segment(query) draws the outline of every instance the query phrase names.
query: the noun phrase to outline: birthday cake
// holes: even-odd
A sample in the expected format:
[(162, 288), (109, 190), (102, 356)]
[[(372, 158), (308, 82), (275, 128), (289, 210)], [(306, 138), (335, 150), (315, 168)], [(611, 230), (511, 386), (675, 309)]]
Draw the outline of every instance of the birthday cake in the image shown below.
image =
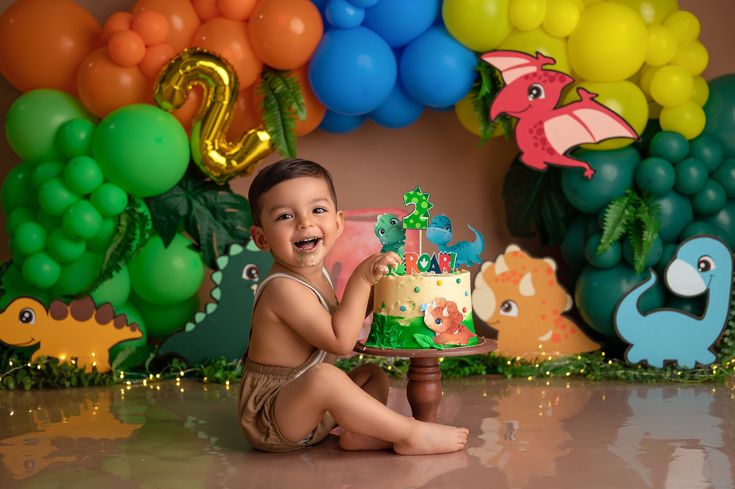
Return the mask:
[[(422, 193), (418, 186), (415, 190), (404, 195), (404, 202), (421, 210), (401, 219), (391, 214), (380, 216), (375, 227), (375, 233), (383, 245), (382, 251), (394, 251), (403, 257), (403, 264), (382, 278), (374, 287), (372, 324), (365, 345), (371, 347), (389, 349), (422, 349), (470, 346), (478, 343), (472, 315), (471, 277), (469, 272), (458, 267), (459, 263), (469, 266), (479, 261), (479, 254), (485, 244), (478, 232), (474, 243), (462, 242), (450, 246), (451, 234), (451, 224), (446, 216), (439, 215), (429, 223), (428, 209), (434, 206), (428, 200), (429, 193)], [(442, 239), (431, 239), (438, 234), (427, 232), (428, 239), (439, 247), (439, 253), (404, 252), (405, 238), (405, 229), (429, 229), (434, 223), (441, 224)], [(470, 250), (466, 254), (460, 250)]]

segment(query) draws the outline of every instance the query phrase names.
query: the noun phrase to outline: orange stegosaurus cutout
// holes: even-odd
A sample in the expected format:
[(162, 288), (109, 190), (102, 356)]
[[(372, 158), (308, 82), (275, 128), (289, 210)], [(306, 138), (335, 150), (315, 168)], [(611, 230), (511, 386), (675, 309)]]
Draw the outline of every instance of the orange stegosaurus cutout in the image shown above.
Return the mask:
[(573, 321), (562, 314), (573, 306), (572, 298), (556, 280), (556, 263), (550, 258), (537, 259), (530, 256), (515, 245), (509, 245), (504, 254), (499, 255), (495, 262), (485, 262), (476, 276), (472, 302), (474, 312), (489, 326), (498, 331), (497, 354), (505, 356), (534, 360), (540, 357), (558, 357), (597, 350), (600, 345), (589, 339)]
[(41, 343), (30, 359), (35, 362), (41, 356), (55, 357), (64, 362), (76, 357), (77, 365), (90, 372), (94, 365), (99, 373), (111, 370), (108, 349), (122, 341), (140, 338), (144, 335), (136, 323), (128, 324), (127, 317), (123, 314), (116, 316), (112, 305), (107, 303), (97, 308), (90, 296), (86, 296), (67, 305), (58, 300), (52, 302), (47, 311), (42, 303), (32, 298), (20, 297), (12, 301), (0, 315), (0, 342), (12, 347), (26, 347)]

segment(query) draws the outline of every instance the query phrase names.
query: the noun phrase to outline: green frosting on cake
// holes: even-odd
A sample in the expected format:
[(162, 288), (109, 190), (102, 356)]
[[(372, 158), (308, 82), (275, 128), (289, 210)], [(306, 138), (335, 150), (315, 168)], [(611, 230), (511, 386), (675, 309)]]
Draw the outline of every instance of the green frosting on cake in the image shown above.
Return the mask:
[[(435, 332), (425, 325), (423, 316), (408, 318), (384, 315), (374, 312), (369, 335), (365, 344), (370, 347), (386, 349), (409, 349), (446, 348), (470, 346), (474, 345), (478, 342), (476, 337), (471, 338), (467, 345), (425, 345), (420, 344), (416, 338), (435, 337)], [(465, 316), (461, 324), (474, 333), (476, 332), (471, 314)]]

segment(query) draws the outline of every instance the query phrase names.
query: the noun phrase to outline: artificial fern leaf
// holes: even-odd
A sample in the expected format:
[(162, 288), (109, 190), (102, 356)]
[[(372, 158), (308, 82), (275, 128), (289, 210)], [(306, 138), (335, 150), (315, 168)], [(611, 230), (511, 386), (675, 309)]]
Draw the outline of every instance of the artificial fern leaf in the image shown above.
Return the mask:
[(306, 109), (304, 100), (298, 83), (289, 72), (270, 69), (264, 69), (261, 75), (260, 91), (263, 96), (262, 109), (266, 130), (271, 136), (274, 146), (279, 153), (293, 158), (296, 154), (295, 129), (295, 117), (299, 117), (302, 121), (306, 116)]
[(495, 98), (503, 86), (498, 70), (495, 70), (491, 65), (479, 59), (475, 70), (479, 72), (479, 76), (469, 93), (471, 97), (475, 114), (480, 122), (481, 140), (481, 144), (490, 139), (495, 132), (498, 126), (502, 127), (504, 133), (507, 139), (512, 130), (512, 126), (510, 118), (504, 115), (500, 116), (495, 120), (490, 120), (490, 109)]
[(636, 194), (628, 190), (624, 195), (613, 200), (609, 203), (605, 213), (603, 224), (603, 232), (601, 240), (596, 252), (599, 254), (604, 253), (612, 244), (620, 239), (634, 219), (636, 211), (635, 208), (636, 201), (639, 199)]

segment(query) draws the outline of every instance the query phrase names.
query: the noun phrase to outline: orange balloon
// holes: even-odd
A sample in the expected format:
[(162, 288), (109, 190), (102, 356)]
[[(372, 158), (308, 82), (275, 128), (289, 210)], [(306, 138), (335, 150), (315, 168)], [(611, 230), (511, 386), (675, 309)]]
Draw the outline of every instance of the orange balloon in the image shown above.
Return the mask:
[(167, 19), (170, 27), (168, 36), (165, 42), (173, 47), (176, 52), (178, 52), (189, 46), (192, 38), (199, 26), (201, 22), (194, 8), (189, 0), (138, 0), (132, 9), (133, 15), (146, 10), (154, 10), (164, 15)]
[(311, 132), (317, 128), (322, 121), (326, 113), (327, 108), (317, 99), (308, 80), (307, 66), (304, 66), (292, 72), (294, 76), (299, 83), (304, 100), (306, 111), (306, 117), (303, 121), (297, 117), (295, 125), (295, 132), (296, 136), (302, 136)]
[(82, 102), (88, 110), (98, 117), (102, 118), (115, 109), (125, 105), (152, 101), (152, 82), (144, 76), (137, 66), (126, 67), (118, 65), (110, 59), (106, 48), (100, 48), (89, 55), (81, 64), (77, 77), (77, 89)]
[(164, 65), (176, 54), (172, 47), (167, 44), (160, 44), (148, 47), (142, 60), (138, 66), (143, 74), (150, 79), (155, 80), (157, 79)]
[(232, 20), (243, 21), (249, 18), (256, 4), (256, 0), (217, 0), (217, 5), (223, 16)]
[(244, 23), (218, 17), (205, 22), (197, 31), (192, 41), (191, 45), (209, 50), (226, 59), (234, 68), (237, 74), (240, 88), (250, 86), (257, 80), (262, 69), (262, 62), (256, 55), (248, 38), (246, 27)]
[(186, 130), (187, 134), (190, 133), (193, 120), (201, 108), (202, 102), (202, 87), (195, 85), (188, 93), (186, 102), (178, 109), (173, 111), (172, 113)]
[(262, 115), (260, 108), (260, 102), (255, 93), (259, 84), (255, 83), (239, 92), (227, 134), (229, 140), (236, 141), (247, 131), (263, 124)]
[(103, 25), (103, 32), (107, 39), (117, 32), (123, 31), (131, 29), (132, 19), (133, 18), (132, 14), (126, 11), (120, 11), (112, 14), (106, 19)]
[(0, 16), (0, 71), (15, 88), (22, 91), (27, 91), (39, 88), (52, 88), (66, 91), (72, 94), (76, 93), (76, 73), (83, 59), (95, 49), (101, 29), (99, 22), (86, 10), (72, 0), (18, 0), (7, 8)]
[(170, 28), (168, 21), (163, 15), (156, 11), (152, 10), (145, 10), (135, 15), (132, 20), (131, 29), (139, 35), (147, 46), (157, 45), (165, 42), (168, 36)]
[(196, 12), (201, 20), (205, 21), (215, 17), (221, 17), (222, 14), (217, 5), (217, 0), (192, 0), (192, 4)]
[(108, 51), (110, 59), (121, 66), (134, 66), (141, 62), (144, 57), (146, 50), (145, 44), (143, 40), (138, 34), (131, 30), (115, 32), (110, 38), (108, 45)]
[(271, 0), (259, 2), (250, 17), (248, 31), (256, 53), (267, 65), (277, 69), (294, 69), (306, 64), (315, 50), (323, 34), (323, 25), (320, 13), (314, 4), (308, 0)]

